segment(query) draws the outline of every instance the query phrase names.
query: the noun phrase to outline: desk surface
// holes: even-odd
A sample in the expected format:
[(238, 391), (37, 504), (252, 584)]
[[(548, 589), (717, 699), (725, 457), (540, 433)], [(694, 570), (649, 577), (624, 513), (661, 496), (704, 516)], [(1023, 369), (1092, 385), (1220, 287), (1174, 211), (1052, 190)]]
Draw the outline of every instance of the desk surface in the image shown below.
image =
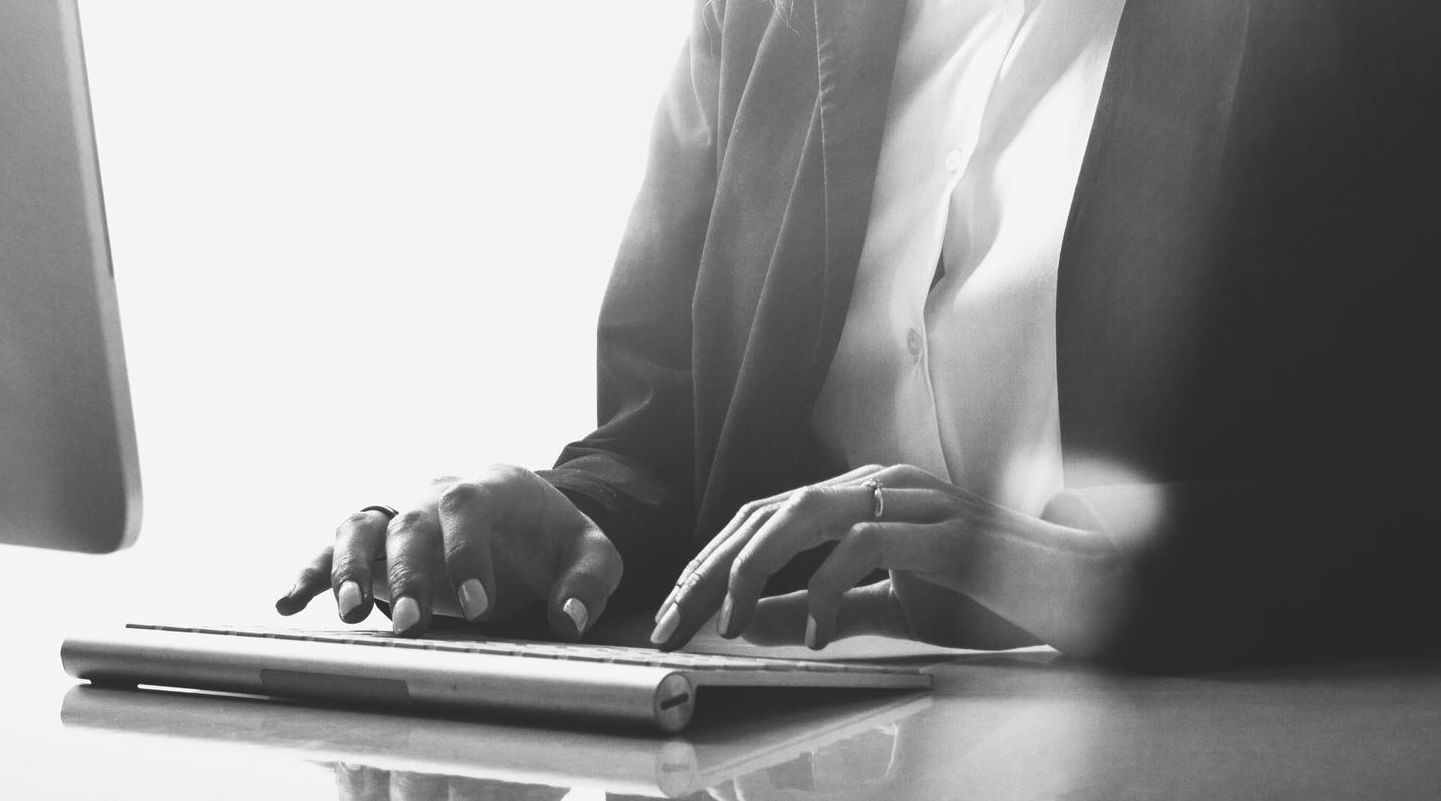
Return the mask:
[[(207, 620), (217, 623), (278, 623), (265, 610), (332, 521), (330, 510), (349, 507), (345, 497), (315, 498), (315, 476), (323, 472), (335, 486), (367, 486), (340, 466), (261, 472), (235, 457), (205, 471), (150, 471), (147, 532), (132, 551), (98, 559), (0, 547), (0, 568), (6, 580), (6, 636), (0, 668), (0, 798), (75, 800), (458, 801), (666, 796), (735, 801), (822, 799), (1230, 799), (1435, 799), (1441, 777), (1441, 659), (1182, 677), (1113, 676), (1045, 653), (953, 655), (936, 670), (937, 688), (928, 698), (784, 695), (701, 706), (697, 721), (682, 737), (669, 739), (307, 708), (277, 703), (80, 689), (60, 668), (58, 653), (64, 635), (86, 625), (139, 621)], [(265, 475), (257, 490), (289, 515), (270, 541), (258, 543), (254, 516), (208, 512), (214, 486), (240, 485)], [(299, 625), (334, 626), (334, 611), (318, 606), (301, 614)], [(244, 443), (230, 443), (222, 451), (235, 456)]]
[(737, 801), (867, 798), (1090, 799), (1207, 799), (1240, 797), (1364, 799), (1436, 798), (1441, 775), (1441, 660), (1362, 664), (1188, 677), (1114, 676), (1040, 652), (955, 655), (937, 669), (937, 689), (930, 696), (776, 695), (748, 702), (714, 704), (682, 738), (662, 738), (300, 707), (268, 701), (90, 688), (67, 679), (58, 665), (59, 631), (24, 625), (7, 650), (1, 731), (4, 797), (22, 799), (305, 799), (309, 801), (450, 801), (680, 797)]

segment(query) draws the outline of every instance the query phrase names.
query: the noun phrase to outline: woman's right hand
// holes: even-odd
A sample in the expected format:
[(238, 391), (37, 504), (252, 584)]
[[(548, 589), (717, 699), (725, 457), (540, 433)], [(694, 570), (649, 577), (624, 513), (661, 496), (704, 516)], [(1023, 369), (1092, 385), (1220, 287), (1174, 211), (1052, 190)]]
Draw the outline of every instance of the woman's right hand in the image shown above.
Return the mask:
[(495, 464), (469, 480), (450, 477), (433, 480), (422, 501), (392, 517), (375, 510), (354, 513), (338, 526), (333, 546), (325, 548), (301, 574), (295, 586), (275, 604), (283, 616), (296, 613), (327, 588), (333, 591), (342, 621), (354, 623), (366, 619), (375, 599), (390, 600), (393, 628), (397, 634), (416, 636), (428, 630), (433, 613), (456, 615), (470, 621), (500, 620), (544, 602), (552, 632), (562, 639), (579, 639), (599, 618), (622, 576), (622, 558), (597, 525), (548, 482), (528, 469)]

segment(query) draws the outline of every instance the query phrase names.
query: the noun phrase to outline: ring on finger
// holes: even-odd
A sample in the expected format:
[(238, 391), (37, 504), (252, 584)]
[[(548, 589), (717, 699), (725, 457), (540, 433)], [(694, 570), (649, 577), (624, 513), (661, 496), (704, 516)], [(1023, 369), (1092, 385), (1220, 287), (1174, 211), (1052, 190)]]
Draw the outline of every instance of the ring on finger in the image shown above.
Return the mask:
[(393, 519), (398, 516), (399, 512), (394, 508), (387, 505), (377, 504), (366, 506), (359, 510), (362, 513), (374, 511), (383, 514), (389, 519)]
[(885, 508), (885, 504), (883, 488), (879, 481), (875, 479), (869, 479), (861, 485), (871, 491), (873, 500), (872, 519), (878, 522), (882, 518)]

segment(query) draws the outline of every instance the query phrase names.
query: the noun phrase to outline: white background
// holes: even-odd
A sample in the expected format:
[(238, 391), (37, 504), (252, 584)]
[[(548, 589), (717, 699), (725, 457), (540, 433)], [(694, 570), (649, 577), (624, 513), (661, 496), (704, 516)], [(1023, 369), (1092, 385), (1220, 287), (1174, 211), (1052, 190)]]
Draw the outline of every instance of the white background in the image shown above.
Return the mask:
[[(271, 623), (271, 604), (346, 513), (370, 502), (400, 505), (432, 477), (499, 461), (542, 467), (594, 425), (594, 330), (599, 301), (643, 166), (652, 113), (682, 43), (692, 5), (684, 0), (493, 2), (488, 0), (82, 0), (81, 9), (111, 240), (128, 355), (146, 498), (141, 541), (126, 553), (96, 558), (0, 546), (6, 574), (34, 577), (38, 586), (15, 615), (59, 630), (88, 619), (192, 618)], [(333, 605), (323, 613), (300, 622), (333, 622)]]

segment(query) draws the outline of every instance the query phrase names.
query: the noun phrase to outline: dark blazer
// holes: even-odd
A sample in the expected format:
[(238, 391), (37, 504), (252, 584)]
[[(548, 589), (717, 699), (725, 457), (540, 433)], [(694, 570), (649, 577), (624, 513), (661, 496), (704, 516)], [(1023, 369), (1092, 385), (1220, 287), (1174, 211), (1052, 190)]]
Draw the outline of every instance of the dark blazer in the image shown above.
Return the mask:
[[(1431, 0), (1130, 0), (1123, 15), (1062, 246), (1058, 291), (1058, 378), (1067, 495), (1057, 501), (1108, 530), (1134, 558), (1139, 593), (1106, 656), (1125, 663), (1186, 666), (1411, 650), (1440, 642), (1441, 513), (1429, 492), (1438, 485), (1438, 255), (1441, 249), (1441, 16)], [(566, 449), (548, 477), (601, 525), (626, 559), (621, 603), (655, 603), (683, 565), (746, 501), (835, 475), (807, 425), (841, 330), (865, 230), (904, 2), (897, 0), (796, 0), (787, 13), (755, 0), (699, 3), (690, 44), (659, 111), (649, 167), (604, 301), (599, 328), (599, 429)]]

